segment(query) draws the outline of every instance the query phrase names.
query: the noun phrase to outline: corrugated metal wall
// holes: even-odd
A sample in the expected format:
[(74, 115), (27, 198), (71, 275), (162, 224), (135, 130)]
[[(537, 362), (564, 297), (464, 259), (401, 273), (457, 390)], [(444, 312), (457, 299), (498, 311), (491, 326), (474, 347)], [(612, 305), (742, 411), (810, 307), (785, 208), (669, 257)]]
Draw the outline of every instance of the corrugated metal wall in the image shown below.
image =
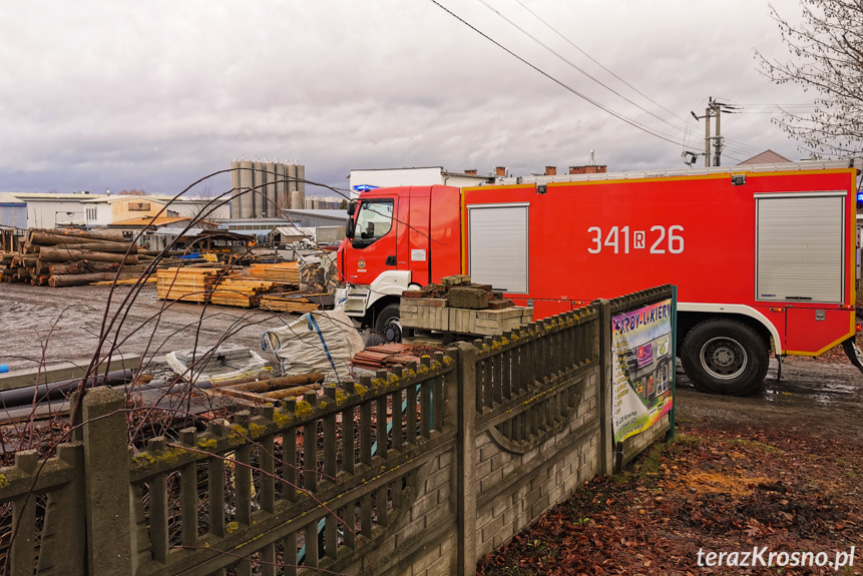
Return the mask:
[(0, 226), (23, 229), (27, 229), (27, 209), (26, 204), (12, 204), (0, 203)]

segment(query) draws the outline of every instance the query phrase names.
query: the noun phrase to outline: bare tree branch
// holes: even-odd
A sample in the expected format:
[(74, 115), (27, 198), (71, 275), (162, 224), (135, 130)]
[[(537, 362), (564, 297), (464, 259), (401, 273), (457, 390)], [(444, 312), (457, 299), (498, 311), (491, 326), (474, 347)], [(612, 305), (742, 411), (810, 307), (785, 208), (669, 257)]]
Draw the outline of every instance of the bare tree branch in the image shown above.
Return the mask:
[(771, 5), (771, 15), (776, 22), (791, 57), (788, 61), (768, 58), (756, 51), (761, 72), (777, 84), (793, 83), (814, 94), (815, 110), (809, 114), (796, 114), (785, 111), (774, 122), (790, 136), (801, 142), (802, 148), (829, 156), (858, 156), (863, 150), (863, 24), (863, 3), (859, 0), (801, 0), (802, 22), (796, 26), (781, 15)]

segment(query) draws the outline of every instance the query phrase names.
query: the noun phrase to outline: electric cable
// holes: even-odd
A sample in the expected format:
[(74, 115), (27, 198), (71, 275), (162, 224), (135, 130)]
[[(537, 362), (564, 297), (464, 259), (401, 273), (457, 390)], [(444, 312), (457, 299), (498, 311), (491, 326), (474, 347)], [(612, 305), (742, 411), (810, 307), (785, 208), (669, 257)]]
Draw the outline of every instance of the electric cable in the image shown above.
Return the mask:
[(566, 90), (624, 122), (644, 132), (667, 142), (677, 145), (683, 144), (680, 140), (653, 130), (617, 112), (584, 94), (530, 62), (477, 28), (435, 0), (429, 0), (433, 3), (466, 26), (532, 69)]

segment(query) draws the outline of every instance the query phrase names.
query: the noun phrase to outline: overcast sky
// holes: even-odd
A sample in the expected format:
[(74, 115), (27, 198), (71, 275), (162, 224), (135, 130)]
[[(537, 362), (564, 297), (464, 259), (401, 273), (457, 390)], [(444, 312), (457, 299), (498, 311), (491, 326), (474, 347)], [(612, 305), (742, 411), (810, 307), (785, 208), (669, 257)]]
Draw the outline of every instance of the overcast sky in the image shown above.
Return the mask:
[[(702, 115), (709, 96), (743, 106), (744, 113), (722, 117), (722, 134), (730, 139), (723, 163), (736, 163), (768, 147), (795, 160), (805, 155), (770, 120), (775, 110), (760, 105), (809, 103), (812, 97), (791, 86), (775, 86), (758, 72), (753, 50), (784, 59), (788, 55), (766, 2), (751, 0), (716, 2), (670, 0), (438, 0), (442, 5), (561, 83), (672, 142), (645, 132), (593, 105), (517, 59), (428, 0), (311, 0), (299, 1), (154, 0), (135, 2), (32, 0), (0, 3), (0, 191), (59, 191), (142, 188), (151, 193), (175, 193), (208, 173), (228, 168), (233, 157), (302, 162), (308, 179), (346, 188), (349, 169), (441, 165), (452, 171), (506, 166), (515, 175), (588, 163), (590, 150), (610, 171), (682, 167), (682, 150), (703, 151), (704, 125), (691, 118), (690, 110)], [(798, 0), (773, 0), (778, 12), (796, 19), (800, 11)], [(573, 44), (646, 96), (635, 92), (577, 50)], [(211, 192), (223, 192), (230, 184), (224, 176), (209, 182)], [(607, 90), (577, 67), (650, 112), (646, 112)], [(548, 47), (542, 47), (513, 23)]]

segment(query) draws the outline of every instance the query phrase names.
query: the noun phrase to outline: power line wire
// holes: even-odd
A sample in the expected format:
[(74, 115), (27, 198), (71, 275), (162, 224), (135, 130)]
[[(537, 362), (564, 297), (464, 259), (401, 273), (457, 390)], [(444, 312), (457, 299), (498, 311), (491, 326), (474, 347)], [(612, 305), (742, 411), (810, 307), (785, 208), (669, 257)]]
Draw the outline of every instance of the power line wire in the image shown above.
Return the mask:
[(677, 130), (683, 130), (682, 126), (674, 124), (656, 114), (612, 88), (586, 71), (527, 31), (488, 3), (484, 0), (476, 0), (502, 19), (554, 55), (569, 66), (584, 75), (593, 81), (622, 99), (660, 121)]
[(663, 140), (676, 145), (682, 145), (681, 141), (672, 139), (673, 137), (657, 132), (615, 111), (582, 93), (533, 64), (489, 36), (441, 4), (436, 0), (429, 0), (433, 3), (466, 26), (515, 58), (566, 90), (630, 125), (644, 132)]
[(513, 0), (571, 46), (601, 68), (607, 72), (613, 77), (658, 107), (672, 116), (686, 122), (686, 120), (657, 102), (627, 81), (601, 63), (565, 36), (553, 26), (519, 0)]
[[(548, 22), (528, 7), (520, 0), (513, 0), (519, 5), (553, 32), (575, 49), (629, 88), (675, 118), (683, 122), (683, 126), (675, 125), (659, 117), (635, 103), (636, 106), (669, 125), (683, 131), (684, 149), (688, 148), (692, 121), (679, 115), (665, 107), (605, 66), (573, 42)], [(727, 138), (728, 146), (737, 149), (749, 149), (752, 153), (759, 152), (758, 148)], [(582, 70), (577, 68), (590, 78), (610, 90), (607, 86)], [(531, 35), (527, 35), (545, 47), (546, 46)], [(478, 0), (489, 8), (493, 10), (484, 0)], [(494, 10), (500, 16), (505, 19), (500, 13)], [(629, 102), (634, 104), (631, 100), (624, 98)], [(615, 90), (611, 91), (620, 96)], [(746, 153), (751, 153), (744, 150), (740, 150)], [(733, 157), (729, 155), (731, 159), (737, 159)], [(558, 54), (549, 49), (553, 53)]]

